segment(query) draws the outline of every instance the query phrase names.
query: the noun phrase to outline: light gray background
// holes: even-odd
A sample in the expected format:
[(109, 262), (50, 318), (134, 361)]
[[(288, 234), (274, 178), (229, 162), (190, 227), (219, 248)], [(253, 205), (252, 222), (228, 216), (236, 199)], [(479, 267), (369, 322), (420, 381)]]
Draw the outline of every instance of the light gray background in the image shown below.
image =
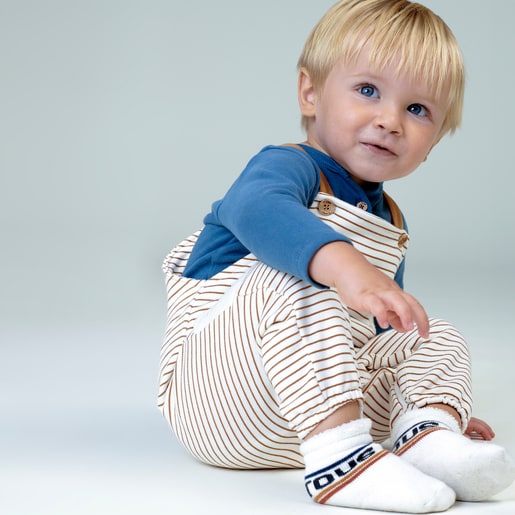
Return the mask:
[[(300, 472), (229, 472), (198, 465), (179, 447), (155, 407), (157, 372), (165, 309), (164, 283), (160, 268), (162, 258), (175, 243), (198, 228), (212, 201), (221, 196), (251, 156), (265, 144), (301, 141), (296, 98), (296, 61), (308, 32), (333, 1), (281, 0), (254, 2), (235, 0), (184, 2), (157, 0), (0, 0), (0, 225), (1, 229), (0, 304), (0, 511), (7, 514), (224, 513), (230, 507), (242, 513), (320, 513), (305, 497)], [(387, 187), (407, 215), (412, 235), (407, 276), (408, 289), (419, 297), (431, 314), (453, 320), (469, 339), (474, 362), (477, 416), (487, 419), (497, 431), (497, 440), (515, 453), (513, 406), (515, 352), (513, 342), (514, 285), (513, 122), (515, 118), (513, 0), (425, 0), (451, 26), (460, 41), (469, 70), (463, 129), (441, 143), (415, 175)], [(455, 512), (514, 513), (515, 489), (497, 497), (504, 501), (482, 505), (456, 505)]]

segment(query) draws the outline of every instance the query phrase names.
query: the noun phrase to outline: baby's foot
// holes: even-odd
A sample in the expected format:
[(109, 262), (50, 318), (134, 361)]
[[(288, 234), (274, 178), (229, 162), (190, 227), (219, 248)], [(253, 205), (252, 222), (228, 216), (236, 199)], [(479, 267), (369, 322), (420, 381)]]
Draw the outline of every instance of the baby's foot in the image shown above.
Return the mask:
[(369, 433), (371, 424), (369, 420), (362, 419), (348, 423), (315, 436), (303, 443), (301, 449), (305, 459), (306, 468), (305, 485), (308, 492), (315, 502), (344, 507), (415, 513), (423, 513), (444, 511), (454, 504), (455, 498), (454, 492), (442, 482), (426, 475), (408, 463), (373, 443)]
[(503, 447), (487, 442), (473, 441), (461, 434), (458, 424), (452, 416), (442, 410), (434, 408), (424, 408), (406, 413), (399, 418), (392, 431), (394, 443), (393, 452), (426, 474), (441, 480), (454, 490), (459, 501), (478, 501), (485, 500), (508, 487), (515, 478), (515, 465)]

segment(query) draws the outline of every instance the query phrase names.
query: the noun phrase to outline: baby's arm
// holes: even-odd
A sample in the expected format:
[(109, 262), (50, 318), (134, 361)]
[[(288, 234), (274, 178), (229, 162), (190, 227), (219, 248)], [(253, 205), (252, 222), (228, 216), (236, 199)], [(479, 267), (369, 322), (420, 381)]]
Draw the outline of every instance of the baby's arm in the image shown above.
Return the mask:
[(376, 319), (380, 327), (385, 328), (391, 327), (397, 331), (404, 332), (411, 330), (416, 326), (421, 337), (427, 338), (429, 330), (429, 321), (424, 309), (416, 299), (402, 290), (395, 282), (368, 262), (363, 255), (348, 243), (337, 241), (325, 245), (316, 252), (309, 265), (309, 274), (314, 281), (327, 286), (335, 288), (344, 304), (358, 311), (371, 313)]

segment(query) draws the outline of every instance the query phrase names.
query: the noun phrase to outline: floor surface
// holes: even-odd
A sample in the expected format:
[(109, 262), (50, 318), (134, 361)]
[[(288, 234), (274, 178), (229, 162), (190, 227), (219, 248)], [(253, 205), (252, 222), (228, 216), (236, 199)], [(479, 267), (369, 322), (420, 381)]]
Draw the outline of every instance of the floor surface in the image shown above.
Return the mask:
[[(152, 321), (139, 326), (132, 322), (124, 327), (69, 327), (0, 329), (3, 355), (0, 366), (0, 390), (2, 394), (2, 421), (0, 445), (0, 514), (5, 515), (131, 515), (193, 515), (238, 513), (242, 515), (326, 515), (339, 513), (364, 515), (364, 511), (314, 505), (304, 493), (302, 470), (266, 471), (232, 471), (213, 468), (194, 461), (177, 442), (155, 406), (158, 358), (162, 327), (160, 318)], [(464, 327), (472, 351), (476, 415), (488, 421), (497, 432), (496, 441), (515, 455), (515, 423), (510, 407), (515, 386), (515, 376), (512, 372), (515, 350), (510, 332), (515, 303), (511, 295), (511, 286), (501, 278), (490, 286), (496, 293), (485, 291), (481, 298), (488, 298), (488, 305), (479, 303), (476, 292), (478, 284), (463, 285), (459, 300), (432, 296), (428, 277), (428, 284), (419, 283), (419, 288), (427, 289), (426, 306), (448, 312), (458, 327)], [(462, 515), (515, 515), (515, 484), (487, 503), (458, 503), (447, 513)], [(474, 313), (477, 307), (481, 308), (481, 318)]]

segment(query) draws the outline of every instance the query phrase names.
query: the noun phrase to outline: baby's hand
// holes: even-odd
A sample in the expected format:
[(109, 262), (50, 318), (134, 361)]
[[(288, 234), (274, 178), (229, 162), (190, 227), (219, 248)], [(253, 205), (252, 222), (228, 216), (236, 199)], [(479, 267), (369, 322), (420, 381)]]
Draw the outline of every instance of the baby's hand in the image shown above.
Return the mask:
[(335, 287), (342, 301), (348, 306), (358, 311), (370, 313), (376, 318), (380, 327), (385, 328), (391, 327), (399, 332), (407, 332), (417, 327), (419, 334), (426, 339), (429, 334), (429, 321), (424, 309), (416, 299), (402, 290), (392, 279), (369, 263), (361, 253), (348, 243), (338, 241), (327, 244), (317, 251), (311, 260), (309, 271), (310, 275), (315, 281), (328, 286)]
[(391, 327), (395, 330), (402, 333), (417, 328), (420, 335), (424, 338), (429, 338), (429, 321), (424, 309), (416, 299), (407, 293), (400, 289), (396, 283), (385, 276), (387, 280), (386, 284), (380, 284), (379, 280), (370, 291), (366, 291), (360, 294), (356, 299), (355, 307), (350, 305), (359, 311), (369, 312), (374, 315), (380, 327), (384, 329)]
[(471, 439), (478, 440), (491, 440), (494, 438), (495, 434), (492, 428), (484, 421), (475, 417), (471, 417), (470, 421), (464, 434)]

